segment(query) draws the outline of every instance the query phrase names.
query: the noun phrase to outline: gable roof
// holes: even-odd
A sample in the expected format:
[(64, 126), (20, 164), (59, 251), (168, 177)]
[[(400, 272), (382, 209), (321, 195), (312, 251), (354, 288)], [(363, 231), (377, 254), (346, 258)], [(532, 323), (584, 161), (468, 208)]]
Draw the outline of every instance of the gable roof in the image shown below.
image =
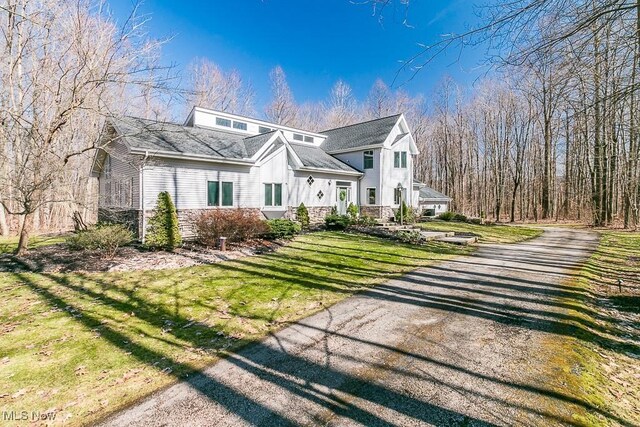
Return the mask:
[(327, 153), (321, 148), (317, 146), (292, 143), (288, 143), (302, 163), (305, 168), (337, 170), (347, 172), (360, 174), (361, 172)]
[(246, 151), (248, 157), (253, 157), (269, 140), (278, 130), (273, 131), (243, 138)]
[(230, 159), (247, 159), (247, 151), (243, 142), (243, 136), (222, 131), (192, 127), (186, 127), (181, 125), (130, 117), (116, 118), (109, 120), (130, 149), (137, 151), (148, 151), (173, 152), (177, 154), (185, 154)]
[(423, 199), (446, 200), (450, 202), (451, 198), (442, 193), (439, 192), (429, 187), (424, 186), (420, 188), (419, 195), (419, 199)]
[(322, 132), (327, 137), (320, 146), (327, 152), (338, 151), (383, 144), (400, 117), (401, 113), (395, 115), (333, 129)]

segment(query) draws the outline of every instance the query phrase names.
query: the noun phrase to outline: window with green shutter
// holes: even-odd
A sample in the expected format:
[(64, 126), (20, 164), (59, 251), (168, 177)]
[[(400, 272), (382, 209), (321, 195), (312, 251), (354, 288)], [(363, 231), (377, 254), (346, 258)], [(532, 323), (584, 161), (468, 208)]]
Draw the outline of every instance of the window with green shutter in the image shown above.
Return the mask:
[(403, 168), (407, 168), (407, 153), (408, 152), (404, 151), (402, 152), (401, 153), (401, 167)]
[(210, 181), (206, 184), (208, 184), (207, 197), (207, 205), (210, 206), (219, 206), (219, 182), (215, 181)]
[(399, 168), (400, 166), (400, 152), (394, 152), (394, 166), (395, 168)]
[(224, 206), (233, 206), (233, 183), (231, 182), (222, 182), (222, 201), (221, 205)]

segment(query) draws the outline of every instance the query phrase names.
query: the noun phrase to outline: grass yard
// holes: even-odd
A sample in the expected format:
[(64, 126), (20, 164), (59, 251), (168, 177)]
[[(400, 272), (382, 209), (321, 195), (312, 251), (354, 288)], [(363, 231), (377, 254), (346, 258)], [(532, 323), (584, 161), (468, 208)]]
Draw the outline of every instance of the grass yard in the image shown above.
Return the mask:
[(519, 226), (495, 225), (483, 225), (455, 222), (433, 220), (433, 221), (418, 224), (423, 228), (427, 230), (440, 231), (452, 231), (464, 233), (472, 233), (479, 236), (479, 241), (485, 243), (516, 243), (540, 236), (544, 230), (539, 229)]
[[(33, 248), (61, 243), (65, 242), (65, 235), (36, 236), (31, 237), (29, 241), (29, 248)], [(17, 249), (19, 237), (15, 236), (8, 237), (0, 236), (0, 253), (13, 253)]]
[(68, 274), (0, 273), (0, 294), (4, 297), (0, 312), (0, 407), (10, 411), (56, 411), (55, 423), (88, 424), (148, 394), (212, 363), (226, 351), (232, 351), (296, 320), (309, 315), (358, 291), (437, 260), (468, 252), (472, 249), (440, 244), (421, 246), (404, 245), (368, 236), (322, 232), (301, 236), (277, 252), (218, 264), (180, 269), (122, 273)]
[[(600, 242), (597, 249), (570, 283), (585, 292), (585, 298), (581, 301), (565, 301), (576, 308), (567, 313), (598, 325), (599, 331), (591, 329), (582, 337), (566, 339), (561, 345), (558, 340), (548, 342), (558, 356), (557, 365), (561, 367), (562, 382), (582, 399), (617, 416), (621, 425), (640, 425), (640, 331), (640, 233), (602, 231)], [(591, 412), (578, 416), (577, 422), (587, 425), (611, 425), (611, 421)], [(618, 278), (623, 280), (621, 292), (618, 283)]]

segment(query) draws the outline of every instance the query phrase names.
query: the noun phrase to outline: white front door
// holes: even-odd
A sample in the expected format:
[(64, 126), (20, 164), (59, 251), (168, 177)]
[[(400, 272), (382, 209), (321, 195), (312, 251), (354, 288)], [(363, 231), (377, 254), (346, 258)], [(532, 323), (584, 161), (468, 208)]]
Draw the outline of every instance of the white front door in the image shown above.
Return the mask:
[(347, 208), (351, 200), (351, 187), (337, 187), (337, 204), (338, 214), (343, 215), (347, 214)]

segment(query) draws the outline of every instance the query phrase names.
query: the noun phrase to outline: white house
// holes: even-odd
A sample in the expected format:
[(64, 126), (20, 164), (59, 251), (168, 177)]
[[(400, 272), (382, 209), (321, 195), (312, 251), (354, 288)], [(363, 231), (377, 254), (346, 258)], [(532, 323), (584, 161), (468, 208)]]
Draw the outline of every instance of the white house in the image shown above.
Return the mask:
[(113, 118), (107, 122), (92, 168), (92, 175), (99, 179), (99, 218), (130, 222), (136, 230), (144, 232), (146, 220), (153, 209), (159, 192), (168, 191), (176, 204), (183, 233), (189, 234), (193, 217), (203, 210), (237, 208), (249, 209), (266, 218), (295, 217), (295, 210), (302, 202), (307, 206), (312, 221), (321, 222), (334, 206), (343, 214), (351, 202), (359, 207), (361, 214), (387, 219), (393, 216), (401, 200), (416, 207), (412, 164), (418, 151), (404, 116), (400, 114), (316, 133), (228, 113), (195, 107), (183, 125), (129, 117)]

